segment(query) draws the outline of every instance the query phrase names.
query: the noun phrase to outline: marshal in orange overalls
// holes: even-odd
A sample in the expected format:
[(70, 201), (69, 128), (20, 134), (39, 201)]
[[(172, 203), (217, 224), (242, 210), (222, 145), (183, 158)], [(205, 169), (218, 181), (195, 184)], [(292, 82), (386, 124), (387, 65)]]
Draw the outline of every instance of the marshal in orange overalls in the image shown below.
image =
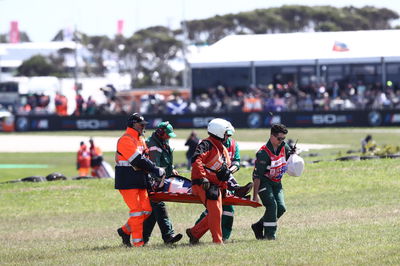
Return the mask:
[(77, 153), (77, 167), (79, 176), (87, 176), (89, 175), (90, 163), (90, 153), (86, 146), (82, 141), (80, 144), (80, 147)]
[(165, 175), (165, 171), (159, 168), (144, 155), (146, 147), (141, 134), (144, 128), (145, 122), (141, 116), (135, 114), (131, 116), (135, 119), (133, 125), (127, 127), (125, 134), (119, 139), (117, 145), (115, 175), (115, 188), (118, 189), (130, 210), (129, 215), (130, 216), (126, 224), (119, 229), (118, 232), (122, 238), (125, 245), (130, 246), (129, 239), (131, 235), (131, 240), (134, 246), (140, 246), (144, 245), (143, 236), (143, 221), (150, 215), (152, 211), (147, 191), (148, 183), (148, 173), (154, 173), (156, 177), (161, 177)]
[(189, 231), (194, 238), (199, 239), (209, 230), (211, 231), (212, 237), (214, 243), (223, 243), (222, 236), (221, 222), (222, 212), (222, 193), (219, 193), (219, 196), (217, 200), (211, 200), (206, 198), (206, 192), (201, 185), (197, 185), (195, 180), (200, 180), (206, 177), (210, 182), (210, 183), (218, 186), (220, 190), (227, 189), (227, 181), (221, 181), (217, 178), (216, 173), (222, 166), (224, 163), (230, 166), (230, 158), (227, 149), (223, 146), (222, 142), (212, 137), (209, 137), (201, 142), (196, 150), (202, 150), (202, 153), (197, 156), (192, 164), (192, 180), (193, 184), (192, 189), (193, 194), (198, 195), (207, 209), (208, 214), (193, 227)]

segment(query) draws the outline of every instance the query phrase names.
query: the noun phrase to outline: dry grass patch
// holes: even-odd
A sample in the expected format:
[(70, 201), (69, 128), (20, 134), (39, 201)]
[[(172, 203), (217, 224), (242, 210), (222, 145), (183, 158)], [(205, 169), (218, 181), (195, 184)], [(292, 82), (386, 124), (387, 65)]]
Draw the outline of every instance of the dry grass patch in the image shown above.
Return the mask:
[(78, 189), (88, 189), (88, 187), (87, 186), (77, 185), (70, 185), (62, 186), (57, 185), (57, 186), (37, 187), (28, 187), (15, 189), (5, 190), (3, 191), (10, 193), (30, 192), (37, 191), (47, 191), (51, 190), (56, 191), (64, 191)]

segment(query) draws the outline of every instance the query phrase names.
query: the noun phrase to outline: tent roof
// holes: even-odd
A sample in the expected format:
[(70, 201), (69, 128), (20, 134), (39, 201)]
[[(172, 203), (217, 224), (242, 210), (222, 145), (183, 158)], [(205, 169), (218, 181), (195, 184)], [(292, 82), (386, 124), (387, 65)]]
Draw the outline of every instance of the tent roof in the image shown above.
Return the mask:
[[(24, 60), (28, 59), (35, 55), (40, 54), (46, 56), (56, 52), (61, 49), (66, 49), (64, 48), (73, 49), (78, 45), (74, 42), (71, 41), (67, 42), (36, 42), (14, 43), (16, 44), (8, 43), (0, 43), (0, 67), (10, 67), (14, 68), (20, 66)], [(79, 43), (78, 49), (82, 47)]]
[[(226, 37), (212, 45), (203, 49), (197, 54), (193, 55), (189, 58), (189, 62), (192, 68), (209, 67), (236, 66), (248, 66), (252, 64), (260, 66), (265, 65), (283, 65), (306, 64), (315, 64), (316, 60), (323, 64), (346, 63), (379, 63), (384, 56), (386, 62), (400, 62), (400, 30), (375, 30), (373, 31), (322, 32), (319, 32), (251, 35), (232, 35)], [(343, 48), (347, 47), (348, 51), (335, 51), (334, 48), (335, 43)]]

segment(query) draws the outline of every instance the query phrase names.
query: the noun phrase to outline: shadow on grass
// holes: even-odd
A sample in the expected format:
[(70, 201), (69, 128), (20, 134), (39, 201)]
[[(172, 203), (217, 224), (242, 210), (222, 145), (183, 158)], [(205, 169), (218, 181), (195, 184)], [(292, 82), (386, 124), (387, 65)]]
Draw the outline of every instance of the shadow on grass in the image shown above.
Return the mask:
[[(124, 250), (135, 249), (135, 247), (127, 247), (122, 244), (117, 244), (119, 245), (101, 245), (93, 247), (88, 247), (77, 249), (74, 250), (76, 251), (113, 251)], [(182, 243), (178, 244), (168, 245), (161, 243), (157, 243), (155, 244), (148, 244), (140, 248), (150, 249), (165, 250), (166, 250), (184, 246), (194, 246), (187, 243)]]
[(122, 248), (128, 248), (126, 247), (121, 244), (119, 245), (114, 246), (110, 245), (105, 245), (93, 247), (91, 247), (80, 249), (82, 250), (99, 251), (114, 250), (118, 250)]
[[(201, 242), (197, 244), (193, 245), (185, 241), (173, 244), (155, 243), (149, 243), (140, 248), (149, 249), (162, 250), (166, 250), (185, 247), (191, 248), (204, 247), (210, 245), (216, 245), (211, 242)], [(124, 250), (137, 249), (134, 247), (127, 247), (120, 243), (115, 245), (110, 244), (100, 245), (95, 246), (78, 248), (71, 250), (75, 252), (96, 251), (119, 251)], [(260, 241), (261, 242), (268, 240), (244, 239), (238, 238), (240, 239), (231, 239), (225, 242), (225, 246), (227, 246), (246, 242), (247, 243), (252, 243)]]

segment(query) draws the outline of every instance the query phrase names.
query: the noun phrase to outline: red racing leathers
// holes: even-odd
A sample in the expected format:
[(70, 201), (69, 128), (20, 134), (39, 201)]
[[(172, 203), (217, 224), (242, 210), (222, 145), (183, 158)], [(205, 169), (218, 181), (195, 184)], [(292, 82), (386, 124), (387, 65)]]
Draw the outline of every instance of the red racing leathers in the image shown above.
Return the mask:
[[(222, 210), (222, 195), (221, 190), (227, 189), (227, 182), (219, 180), (216, 173), (222, 168), (224, 164), (228, 166), (231, 164), (228, 152), (222, 143), (222, 142), (213, 137), (206, 138), (199, 144), (193, 157), (192, 158), (192, 169), (191, 176), (193, 184), (192, 189), (193, 194), (198, 195), (205, 206), (206, 206), (208, 213), (205, 217), (192, 228), (190, 229), (190, 233), (197, 239), (201, 238), (209, 229), (211, 233), (214, 243), (223, 243), (222, 236), (221, 222)], [(212, 200), (207, 197), (202, 185), (198, 184), (205, 178), (208, 179), (211, 185), (217, 185), (220, 191), (217, 200)]]

